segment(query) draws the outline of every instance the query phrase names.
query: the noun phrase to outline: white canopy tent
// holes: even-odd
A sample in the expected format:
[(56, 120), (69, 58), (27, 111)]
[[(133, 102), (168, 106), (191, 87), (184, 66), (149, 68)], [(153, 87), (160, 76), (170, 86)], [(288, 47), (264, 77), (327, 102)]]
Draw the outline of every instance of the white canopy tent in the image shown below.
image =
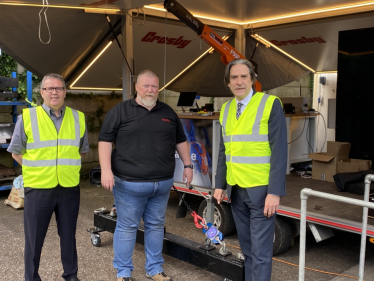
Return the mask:
[[(154, 70), (160, 76), (160, 86), (176, 90), (179, 80), (185, 80), (187, 75), (191, 75), (198, 62), (205, 60), (203, 54), (209, 49), (208, 45), (197, 37), (195, 33), (169, 13), (163, 12), (163, 2), (144, 0), (92, 1), (50, 0), (47, 15), (52, 38), (50, 44), (42, 44), (38, 37), (39, 21), (38, 14), (42, 7), (42, 1), (19, 1), (15, 4), (0, 0), (0, 48), (10, 55), (29, 70), (41, 76), (49, 72), (57, 72), (64, 76), (72, 89), (97, 89), (120, 90), (123, 85), (125, 95), (132, 94), (132, 84), (130, 72), (115, 41), (104, 14), (109, 14), (127, 59), (135, 74), (146, 67)], [(316, 72), (325, 71), (337, 71), (338, 31), (343, 30), (370, 27), (374, 25), (374, 2), (364, 2), (351, 0), (307, 1), (287, 0), (280, 2), (276, 0), (263, 1), (229, 0), (179, 0), (178, 2), (204, 23), (209, 25), (221, 36), (231, 36), (231, 42), (237, 50), (247, 57), (251, 57), (253, 48), (252, 35), (258, 34), (260, 38), (270, 49), (261, 43), (261, 51), (257, 50), (253, 59), (268, 58), (268, 52), (279, 53), (278, 61), (297, 61), (304, 64), (300, 68), (299, 63), (288, 63), (287, 67), (277, 66), (277, 73), (284, 72), (275, 83), (267, 79), (275, 79), (273, 69), (269, 60), (264, 64), (263, 60), (257, 61), (259, 65), (259, 81), (269, 89), (283, 85), (299, 78), (308, 70)], [(215, 67), (209, 77), (222, 83), (222, 67)], [(195, 75), (190, 81), (191, 89), (204, 82), (206, 75)], [(49, 40), (46, 24), (43, 16), (41, 38), (45, 41)], [(226, 96), (227, 92), (211, 91), (212, 96)], [(139, 7), (143, 7), (138, 17), (131, 19), (127, 14), (135, 15)], [(189, 66), (188, 72), (178, 75)], [(146, 16), (144, 26), (143, 21), (143, 11)]]

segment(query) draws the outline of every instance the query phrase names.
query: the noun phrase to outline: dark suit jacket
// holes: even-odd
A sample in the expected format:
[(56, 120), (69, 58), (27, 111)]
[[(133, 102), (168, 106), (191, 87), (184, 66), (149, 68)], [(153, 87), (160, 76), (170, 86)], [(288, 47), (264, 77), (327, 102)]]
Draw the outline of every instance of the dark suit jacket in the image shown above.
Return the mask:
[[(284, 113), (280, 102), (277, 98), (274, 102), (269, 119), (268, 126), (269, 138), (269, 142), (271, 150), (270, 169), (269, 184), (264, 186), (251, 187), (246, 189), (251, 200), (256, 206), (262, 206), (264, 205), (267, 194), (270, 194), (282, 196), (286, 195), (286, 187), (285, 185), (288, 149), (287, 140), (287, 131)], [(228, 202), (230, 200), (232, 187), (226, 183), (226, 177), (227, 171), (226, 162), (225, 147), (223, 142), (222, 131), (221, 129), (219, 153), (215, 180), (215, 188), (220, 189), (227, 189)], [(256, 93), (254, 91), (253, 97)]]

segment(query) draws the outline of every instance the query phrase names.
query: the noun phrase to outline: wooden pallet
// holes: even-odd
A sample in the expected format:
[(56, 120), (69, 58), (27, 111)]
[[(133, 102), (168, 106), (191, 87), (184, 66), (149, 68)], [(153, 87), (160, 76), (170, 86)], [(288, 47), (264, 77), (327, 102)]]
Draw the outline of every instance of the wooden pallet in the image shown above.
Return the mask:
[(9, 178), (11, 176), (15, 176), (16, 174), (14, 170), (5, 166), (0, 164), (0, 179)]

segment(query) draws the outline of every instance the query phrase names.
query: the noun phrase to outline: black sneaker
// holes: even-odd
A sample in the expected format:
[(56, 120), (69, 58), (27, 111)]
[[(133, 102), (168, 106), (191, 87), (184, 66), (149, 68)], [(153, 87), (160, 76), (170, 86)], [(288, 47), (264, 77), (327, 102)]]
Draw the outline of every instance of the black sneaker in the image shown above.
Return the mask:
[(131, 277), (124, 277), (120, 278), (117, 278), (117, 281), (135, 281), (135, 279)]

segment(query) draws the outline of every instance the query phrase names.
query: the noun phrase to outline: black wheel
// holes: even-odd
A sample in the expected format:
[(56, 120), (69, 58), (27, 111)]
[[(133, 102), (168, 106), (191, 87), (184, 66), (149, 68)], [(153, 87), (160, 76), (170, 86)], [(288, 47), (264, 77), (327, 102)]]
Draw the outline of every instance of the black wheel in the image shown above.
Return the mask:
[(273, 255), (276, 255), (285, 252), (291, 246), (293, 238), (293, 232), (291, 226), (286, 219), (278, 216), (276, 218), (275, 226), (275, 230), (273, 242)]
[(101, 243), (101, 239), (99, 235), (94, 235), (94, 237), (91, 237), (91, 241), (94, 246), (96, 247), (100, 247)]
[[(221, 204), (217, 204), (215, 201), (214, 223), (214, 224), (223, 235), (228, 235), (234, 232), (235, 230), (235, 225), (231, 210), (231, 208), (225, 203)], [(200, 205), (198, 211), (199, 216), (203, 217), (204, 219), (206, 218), (207, 206), (207, 201), (203, 200)]]

